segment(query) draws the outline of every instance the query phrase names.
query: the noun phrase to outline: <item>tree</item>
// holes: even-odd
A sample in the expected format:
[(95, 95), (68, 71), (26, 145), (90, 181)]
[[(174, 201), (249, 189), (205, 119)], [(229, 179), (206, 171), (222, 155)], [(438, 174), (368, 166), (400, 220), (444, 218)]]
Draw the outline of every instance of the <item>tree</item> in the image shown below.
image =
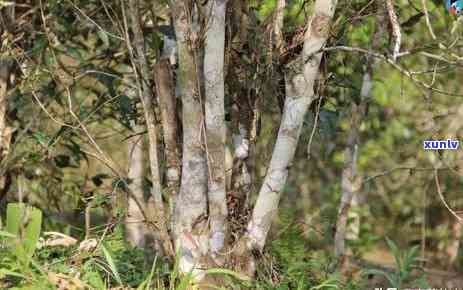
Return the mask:
[[(439, 103), (439, 110), (453, 105), (450, 99), (431, 97), (458, 94), (451, 91), (453, 73), (461, 66), (460, 50), (445, 17), (433, 18), (445, 8), (408, 5), (405, 1), (341, 1), (327, 0), (305, 1), (266, 0), (152, 1), (26, 1), (1, 3), (2, 53), (0, 61), (0, 150), (6, 153), (10, 142), (6, 128), (12, 126), (26, 141), (14, 143), (12, 156), (0, 156), (1, 174), (9, 170), (8, 164), (14, 163), (19, 178), (12, 181), (11, 195), (26, 182), (34, 201), (59, 212), (71, 208), (76, 213), (71, 219), (79, 225), (80, 210), (85, 208), (86, 239), (92, 237), (90, 218), (107, 217), (105, 235), (115, 225), (123, 222), (127, 241), (133, 246), (143, 247), (174, 262), (178, 260), (182, 274), (192, 273), (197, 281), (219, 283), (206, 275), (208, 269), (216, 267), (228, 268), (251, 276), (255, 274), (257, 257), (266, 250), (272, 226), (287, 191), (295, 198), (300, 190), (313, 195), (314, 211), (336, 227), (328, 246), (341, 263), (346, 255), (348, 212), (355, 197), (360, 195), (368, 201), (364, 206), (383, 213), (385, 232), (394, 232), (395, 222), (405, 218), (424, 225), (426, 220), (410, 218), (424, 208), (411, 206), (424, 190), (416, 184), (427, 178), (409, 180), (415, 171), (434, 173), (438, 190), (434, 200), (445, 200), (441, 190), (459, 186), (442, 179), (439, 187), (440, 160), (415, 149), (424, 137), (435, 133), (420, 131), (418, 120), (437, 122), (441, 115), (431, 107), (431, 101)], [(454, 260), (460, 243), (453, 242), (445, 249)], [(306, 151), (298, 150), (298, 144), (308, 141), (309, 161), (302, 161)], [(360, 237), (356, 250), (375, 240)], [(454, 241), (462, 232), (456, 223), (453, 229)], [(404, 159), (412, 159), (413, 165), (395, 165)], [(12, 10), (25, 11), (18, 17), (11, 17)], [(455, 125), (453, 130), (442, 133), (456, 135), (459, 127)], [(376, 227), (370, 227), (368, 234), (379, 235)], [(408, 177), (401, 173), (398, 178), (390, 172), (411, 172)], [(295, 179), (304, 180), (304, 186), (296, 187)], [(450, 33), (436, 36), (433, 29)], [(422, 243), (424, 249), (426, 234), (422, 229)], [(421, 166), (431, 159), (433, 167)], [(154, 237), (154, 245), (149, 244), (147, 236)], [(291, 205), (291, 210), (300, 210), (299, 205)], [(431, 112), (423, 118), (419, 111)], [(2, 175), (6, 190), (7, 178)]]
[[(226, 24), (225, 20), (227, 1), (209, 1), (206, 5), (187, 1), (175, 1), (170, 5), (177, 40), (178, 62), (177, 80), (182, 106), (182, 125), (183, 139), (181, 177), (179, 193), (169, 190), (171, 194), (173, 227), (171, 231), (174, 244), (180, 255), (180, 270), (186, 274), (191, 271), (200, 278), (205, 274), (202, 269), (217, 266), (231, 266), (252, 275), (255, 271), (251, 253), (255, 250), (262, 251), (272, 222), (278, 209), (278, 204), (298, 142), (305, 114), (309, 106), (315, 98), (314, 86), (322, 56), (321, 50), (329, 36), (329, 29), (337, 1), (316, 1), (307, 22), (304, 36), (302, 53), (285, 68), (286, 96), (280, 128), (270, 164), (245, 233), (237, 240), (235, 245), (229, 243), (230, 235), (227, 217), (225, 150), (226, 142), (225, 97), (225, 38)], [(169, 83), (168, 63), (161, 61), (154, 70), (165, 140), (167, 163), (178, 169), (175, 136), (174, 102), (169, 105), (172, 99), (172, 87)], [(145, 95), (148, 90), (145, 84), (148, 75), (143, 50), (143, 39), (138, 23), (140, 17), (137, 11), (139, 3), (134, 1), (129, 4), (129, 20), (134, 37), (134, 56), (132, 62), (139, 65), (139, 94), (143, 104), (149, 135), (158, 136), (149, 129), (155, 126), (155, 121), (147, 112), (152, 101)], [(158, 161), (153, 161), (152, 156), (156, 156), (156, 138), (150, 137), (151, 172), (159, 176)], [(166, 217), (159, 184), (153, 188), (157, 211)], [(157, 223), (165, 222), (159, 229), (164, 233), (158, 237), (164, 245), (171, 242), (166, 234), (169, 222), (159, 217)], [(131, 42), (127, 40), (128, 48), (132, 50)], [(175, 187), (176, 180), (172, 180), (171, 187)]]

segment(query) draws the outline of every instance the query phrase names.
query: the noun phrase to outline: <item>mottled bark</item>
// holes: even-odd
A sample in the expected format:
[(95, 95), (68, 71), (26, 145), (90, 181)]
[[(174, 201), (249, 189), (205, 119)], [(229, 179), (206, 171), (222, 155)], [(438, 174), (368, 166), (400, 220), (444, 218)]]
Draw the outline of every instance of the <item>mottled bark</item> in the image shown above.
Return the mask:
[[(0, 163), (3, 163), (9, 151), (12, 130), (7, 123), (7, 115), (9, 91), (11, 87), (11, 80), (14, 74), (13, 67), (13, 60), (9, 57), (7, 52), (2, 49), (0, 52), (0, 124)], [(14, 20), (15, 15), (14, 4), (0, 9), (0, 36), (5, 37), (14, 30), (15, 21)], [(4, 174), (0, 176), (0, 192), (2, 192), (2, 197), (4, 197), (11, 181), (6, 171)], [(2, 39), (2, 47), (8, 47), (8, 39)]]
[(180, 253), (179, 267), (181, 272), (186, 273), (201, 274), (204, 265), (202, 258), (208, 251), (209, 236), (207, 229), (207, 186), (208, 182), (207, 165), (204, 142), (204, 119), (199, 79), (198, 61), (200, 38), (200, 26), (198, 20), (197, 6), (187, 1), (175, 1), (172, 5), (172, 10), (176, 35), (179, 62), (177, 77), (179, 91), (181, 95), (183, 108), (182, 114), (183, 134), (183, 142), (182, 169), (180, 191), (174, 203), (174, 235), (175, 245)]
[[(7, 59), (0, 59), (0, 162), (3, 161), (7, 154), (9, 145), (9, 138), (6, 114), (7, 113), (8, 101), (7, 103), (8, 95), (9, 85), (11, 69), (11, 62)], [(3, 188), (3, 184), (1, 184), (1, 188)]]
[(154, 110), (153, 98), (149, 83), (149, 69), (145, 54), (145, 46), (142, 31), (140, 24), (141, 18), (139, 12), (139, 0), (130, 0), (128, 3), (128, 12), (130, 20), (130, 25), (133, 35), (133, 46), (135, 50), (133, 58), (137, 71), (137, 81), (139, 88), (139, 93), (143, 106), (144, 115), (148, 133), (149, 145), (148, 143), (152, 186), (152, 193), (154, 204), (156, 211), (153, 216), (154, 220), (152, 221), (157, 230), (157, 233), (165, 253), (172, 257), (174, 253), (167, 227), (167, 222), (162, 195), (157, 147), (158, 146), (156, 120)]
[(270, 226), (277, 212), (281, 193), (288, 175), (288, 170), (291, 165), (299, 138), (305, 114), (309, 105), (314, 99), (314, 84), (319, 72), (319, 67), (322, 55), (319, 51), (324, 45), (329, 35), (329, 30), (331, 19), (334, 13), (337, 1), (317, 0), (314, 5), (314, 9), (308, 20), (302, 56), (298, 59), (288, 68), (286, 78), (286, 97), (281, 124), (269, 167), (254, 208), (251, 219), (248, 224), (247, 231), (244, 240), (249, 248), (263, 250)]
[(208, 192), (209, 204), (210, 230), (210, 250), (212, 257), (218, 264), (222, 264), (223, 258), (219, 252), (224, 248), (227, 229), (227, 206), (226, 202), (225, 153), (226, 130), (225, 126), (224, 79), (225, 26), (226, 0), (211, 0), (208, 4), (206, 10), (209, 14), (206, 33), (204, 61), (205, 105), (205, 116), (207, 153), (209, 172)]
[[(128, 179), (130, 180), (129, 187), (132, 193), (132, 194), (127, 197), (127, 206), (125, 220), (125, 226), (126, 240), (133, 246), (144, 248), (145, 246), (145, 234), (147, 234), (147, 229), (142, 211), (139, 207), (138, 204), (145, 205), (143, 188), (144, 170), (143, 135), (137, 135), (139, 136), (132, 137), (127, 140), (128, 160)], [(136, 130), (137, 132), (142, 130)]]
[(341, 189), (342, 195), (337, 217), (335, 237), (335, 255), (339, 257), (343, 256), (345, 250), (346, 228), (353, 195), (358, 193), (361, 183), (361, 178), (358, 174), (357, 167), (358, 141), (358, 132), (362, 113), (359, 112), (359, 105), (353, 104), (351, 108), (351, 113), (350, 128), (347, 147), (344, 153), (344, 168), (342, 172)]
[(392, 29), (392, 33), (394, 38), (394, 44), (392, 57), (394, 61), (396, 60), (398, 55), (400, 51), (402, 39), (401, 28), (394, 6), (394, 1), (390, 0), (386, 0), (386, 8), (389, 18), (390, 24)]

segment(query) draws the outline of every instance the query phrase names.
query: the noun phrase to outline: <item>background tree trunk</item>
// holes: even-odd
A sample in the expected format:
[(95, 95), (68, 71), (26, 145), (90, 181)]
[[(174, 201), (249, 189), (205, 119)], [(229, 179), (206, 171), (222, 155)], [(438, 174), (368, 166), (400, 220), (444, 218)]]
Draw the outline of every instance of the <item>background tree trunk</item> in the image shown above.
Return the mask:
[[(127, 209), (125, 221), (126, 240), (133, 246), (144, 248), (145, 246), (145, 236), (148, 232), (148, 229), (145, 224), (145, 220), (142, 211), (139, 207), (139, 205), (144, 205), (145, 203), (143, 188), (144, 172), (143, 135), (138, 135), (128, 139), (127, 143), (128, 155), (128, 177), (130, 181), (129, 187), (132, 194), (128, 196)], [(142, 129), (140, 126), (136, 126), (136, 132), (140, 132)]]
[[(156, 120), (154, 110), (154, 100), (149, 83), (149, 69), (145, 54), (145, 47), (143, 33), (140, 24), (141, 18), (139, 12), (139, 0), (130, 0), (128, 3), (128, 10), (131, 30), (133, 33), (133, 44), (136, 54), (132, 51), (131, 58), (137, 80), (139, 95), (142, 102), (146, 125), (148, 133), (149, 163), (150, 163), (153, 203), (154, 201), (155, 212), (152, 216), (154, 225), (156, 229), (157, 238), (161, 244), (165, 254), (172, 257), (174, 253), (167, 227), (167, 220), (164, 208), (164, 203), (162, 197), (162, 189), (160, 177), (157, 147), (158, 147)], [(132, 44), (128, 43), (129, 50), (132, 50)]]
[[(345, 241), (350, 231), (354, 236), (358, 235), (360, 223), (358, 215), (350, 211), (351, 207), (358, 204), (359, 196), (361, 187), (362, 179), (357, 169), (360, 125), (366, 113), (366, 108), (373, 84), (373, 72), (375, 60), (372, 56), (367, 56), (366, 67), (363, 77), (360, 93), (360, 101), (358, 104), (353, 101), (351, 107), (350, 122), (347, 145), (344, 154), (345, 161), (342, 173), (341, 188), (341, 199), (339, 207), (334, 240), (335, 246), (335, 256), (339, 258), (339, 266), (342, 266), (345, 253)], [(385, 17), (384, 16), (385, 10), (383, 9), (384, 5), (381, 1), (376, 1), (379, 12), (376, 23), (376, 27), (372, 38), (371, 49), (375, 50), (379, 47), (381, 38), (384, 34)], [(353, 223), (351, 228), (346, 227), (350, 216), (357, 220)]]

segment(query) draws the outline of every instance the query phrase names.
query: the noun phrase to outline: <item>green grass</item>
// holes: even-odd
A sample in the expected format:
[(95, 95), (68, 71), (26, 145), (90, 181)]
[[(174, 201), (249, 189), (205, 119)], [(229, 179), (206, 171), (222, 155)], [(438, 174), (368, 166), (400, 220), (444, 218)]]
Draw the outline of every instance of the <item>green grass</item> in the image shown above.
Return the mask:
[[(95, 250), (87, 252), (79, 250), (78, 246), (36, 247), (39, 239), (41, 218), (40, 211), (18, 204), (9, 205), (5, 229), (0, 227), (0, 246), (8, 249), (0, 252), (0, 289), (57, 289), (57, 278), (71, 289), (99, 289), (176, 290), (191, 289), (192, 275), (181, 275), (178, 270), (178, 259), (172, 264), (151, 252), (131, 247), (124, 241), (123, 226), (116, 226), (101, 242)], [(355, 279), (347, 279), (334, 270), (335, 261), (328, 250), (308, 248), (310, 244), (298, 225), (287, 221), (291, 216), (282, 215), (281, 219), (286, 225), (271, 241), (265, 251), (259, 259), (256, 278), (252, 281), (241, 275), (227, 269), (208, 269), (207, 274), (221, 277), (224, 284), (217, 289), (268, 289), (287, 290), (291, 289), (302, 290), (355, 290), (366, 289), (366, 275), (360, 275)], [(420, 277), (412, 277), (411, 273), (414, 268), (418, 250), (414, 247), (406, 251), (400, 251), (391, 240), (386, 241), (397, 262), (397, 272), (393, 273), (382, 272), (376, 269), (366, 269), (365, 274), (383, 276), (390, 282), (391, 286), (401, 286), (412, 280), (418, 283), (425, 281)], [(24, 216), (33, 219), (24, 224)], [(25, 212), (33, 213), (25, 215)]]

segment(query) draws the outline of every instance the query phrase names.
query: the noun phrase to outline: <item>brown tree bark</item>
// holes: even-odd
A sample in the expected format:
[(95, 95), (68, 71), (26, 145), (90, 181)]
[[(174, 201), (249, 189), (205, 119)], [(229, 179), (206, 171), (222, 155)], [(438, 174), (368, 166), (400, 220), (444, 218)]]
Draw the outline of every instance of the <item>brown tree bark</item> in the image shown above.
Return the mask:
[[(3, 47), (8, 48), (8, 40), (13, 38), (11, 34), (14, 32), (15, 18), (15, 6), (11, 5), (0, 9), (0, 36), (2, 40), (2, 48), (0, 51), (0, 125), (0, 164), (5, 164), (4, 162), (8, 154), (10, 146), (12, 130), (7, 123), (8, 98), (11, 87), (11, 81), (14, 75), (14, 65), (13, 59), (8, 56), (8, 52), (4, 51)], [(0, 177), (0, 194), (1, 192), (0, 200), (5, 196), (11, 182), (9, 174), (5, 168), (3, 173)]]
[(166, 176), (167, 182), (167, 188), (170, 210), (170, 215), (172, 215), (173, 202), (177, 195), (179, 190), (181, 168), (180, 165), (180, 151), (178, 147), (177, 136), (178, 136), (177, 115), (177, 108), (175, 92), (175, 85), (173, 82), (173, 74), (171, 69), (171, 65), (168, 58), (163, 58), (155, 64), (154, 73), (154, 78), (156, 86), (156, 90), (161, 114), (162, 127), (165, 150)]

